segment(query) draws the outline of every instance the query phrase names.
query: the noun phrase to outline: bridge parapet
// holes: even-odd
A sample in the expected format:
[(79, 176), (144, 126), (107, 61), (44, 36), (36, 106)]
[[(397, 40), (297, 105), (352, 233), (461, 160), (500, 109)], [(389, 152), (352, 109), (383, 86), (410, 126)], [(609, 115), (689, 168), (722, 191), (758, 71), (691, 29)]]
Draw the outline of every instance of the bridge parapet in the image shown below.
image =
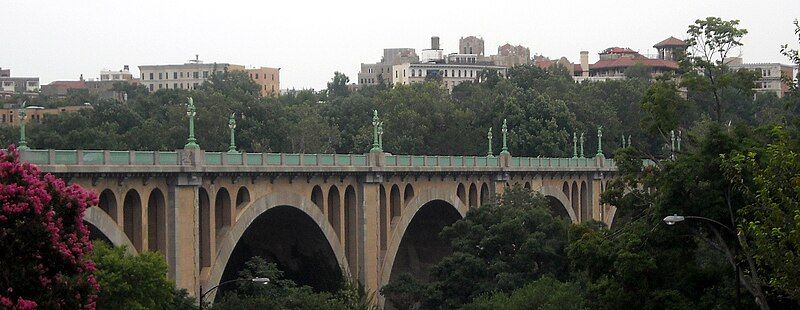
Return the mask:
[[(385, 169), (400, 168), (410, 168), (423, 170), (440, 168), (449, 169), (467, 168), (482, 170), (597, 170), (612, 171), (617, 169), (614, 160), (597, 157), (589, 158), (510, 157), (470, 156), (403, 155), (379, 154), (377, 158), (369, 156), (375, 154), (313, 154), (291, 153), (207, 152), (200, 150), (156, 151), (65, 150), (32, 150), (21, 151), (22, 159), (31, 163), (44, 166), (159, 166), (163, 168), (185, 166), (198, 166), (210, 168), (225, 166), (245, 166), (259, 170), (257, 167), (350, 167), (355, 169), (381, 166)], [(382, 160), (375, 159), (382, 156)]]

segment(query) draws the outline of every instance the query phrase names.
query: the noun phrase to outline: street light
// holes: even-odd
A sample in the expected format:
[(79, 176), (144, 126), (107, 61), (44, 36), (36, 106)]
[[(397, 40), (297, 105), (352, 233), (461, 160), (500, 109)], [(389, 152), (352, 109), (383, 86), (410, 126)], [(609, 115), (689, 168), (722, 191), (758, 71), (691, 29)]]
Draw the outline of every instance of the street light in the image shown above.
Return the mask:
[(245, 279), (237, 279), (225, 281), (209, 289), (201, 294), (199, 300), (200, 309), (202, 309), (204, 305), (203, 302), (205, 296), (216, 289), (224, 285), (231, 283), (245, 281), (250, 281), (254, 283), (258, 283), (266, 285), (270, 282), (270, 279), (265, 277), (255, 277), (257, 278)]
[[(709, 218), (698, 216), (685, 216), (674, 214), (675, 215), (666, 216), (663, 220), (667, 225), (672, 226), (687, 219), (694, 219), (701, 220), (716, 224), (724, 229), (730, 233), (735, 237), (738, 235), (736, 231), (716, 220)], [(738, 246), (734, 246), (732, 251), (734, 251), (732, 260), (735, 268), (735, 292), (736, 300), (735, 309), (740, 309), (740, 286), (739, 265), (735, 258), (738, 256)]]

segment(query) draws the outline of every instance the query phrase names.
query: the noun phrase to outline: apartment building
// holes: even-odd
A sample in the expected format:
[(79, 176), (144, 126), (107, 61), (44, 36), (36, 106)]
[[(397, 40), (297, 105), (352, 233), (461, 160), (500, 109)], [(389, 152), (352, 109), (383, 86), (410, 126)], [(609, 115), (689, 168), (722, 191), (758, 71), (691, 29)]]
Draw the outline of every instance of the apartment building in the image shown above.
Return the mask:
[(40, 84), (38, 77), (16, 77), (11, 75), (11, 70), (0, 68), (0, 96), (5, 97), (10, 96), (14, 94), (21, 93), (32, 95), (38, 95)]
[(261, 68), (245, 69), (249, 76), (255, 83), (259, 85), (260, 92), (262, 97), (276, 97), (280, 95), (280, 68), (260, 67)]
[[(26, 124), (37, 123), (41, 123), (46, 116), (51, 115), (55, 115), (63, 113), (73, 113), (88, 108), (93, 108), (89, 105), (85, 105), (81, 106), (67, 106), (55, 108), (46, 108), (35, 106), (30, 106), (26, 107)], [(19, 107), (12, 104), (10, 105), (5, 105), (0, 111), (0, 124), (14, 126), (19, 126), (20, 122), (19, 115)]]
[(737, 57), (726, 58), (725, 62), (731, 70), (746, 69), (756, 71), (760, 73), (761, 77), (755, 82), (756, 86), (754, 90), (758, 93), (774, 93), (781, 99), (789, 89), (789, 84), (781, 78), (786, 77), (790, 79), (794, 78), (794, 66), (777, 63), (743, 63), (742, 58)]
[(192, 90), (198, 87), (215, 73), (220, 73), (227, 71), (239, 70), (244, 71), (244, 66), (225, 63), (204, 63), (198, 60), (194, 60), (188, 63), (171, 65), (143, 65), (139, 66), (141, 84), (145, 86), (150, 92), (165, 89), (181, 89)]

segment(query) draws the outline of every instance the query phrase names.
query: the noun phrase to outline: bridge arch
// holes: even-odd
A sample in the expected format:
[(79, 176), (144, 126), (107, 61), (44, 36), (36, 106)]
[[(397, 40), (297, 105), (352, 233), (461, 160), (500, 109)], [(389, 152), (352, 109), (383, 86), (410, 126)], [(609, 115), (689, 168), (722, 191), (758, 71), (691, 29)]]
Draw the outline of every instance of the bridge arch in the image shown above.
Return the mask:
[(147, 229), (148, 250), (160, 252), (162, 254), (166, 254), (166, 222), (167, 224), (166, 201), (163, 192), (158, 188), (154, 188), (151, 192), (148, 199), (147, 205), (148, 231)]
[(142, 219), (142, 201), (139, 193), (134, 188), (127, 191), (123, 201), (123, 229), (127, 236), (131, 241), (137, 252), (141, 252), (143, 250), (142, 245), (143, 236), (142, 235), (143, 226)]
[(120, 228), (112, 218), (101, 209), (95, 207), (91, 207), (86, 209), (83, 220), (95, 228), (115, 246), (126, 246), (126, 251), (130, 254), (137, 254), (137, 251), (133, 244), (127, 236), (125, 232)]
[(543, 195), (547, 197), (551, 197), (560, 202), (562, 206), (566, 211), (569, 216), (570, 220), (574, 223), (578, 223), (579, 220), (574, 211), (570, 206), (570, 199), (565, 194), (562, 187), (562, 190), (554, 186), (544, 186), (539, 189), (539, 192)]
[(448, 204), (456, 211), (461, 218), (465, 217), (470, 207), (461, 202), (452, 190), (427, 189), (423, 191), (409, 203), (407, 208), (393, 230), (386, 253), (382, 262), (379, 287), (382, 287), (388, 283), (391, 277), (391, 273), (403, 238), (417, 213), (430, 202), (439, 201)]
[[(229, 230), (219, 237), (218, 247), (208, 280), (204, 283), (203, 287), (212, 287), (220, 283), (226, 268), (236, 247), (246, 232), (261, 215), (270, 210), (287, 209), (302, 213), (318, 227), (331, 250), (340, 269), (343, 277), (348, 276), (350, 272), (344, 250), (337, 237), (337, 233), (327, 219), (324, 213), (309, 199), (298, 194), (282, 192), (270, 194), (257, 199), (237, 217), (234, 225)], [(208, 300), (212, 301), (216, 293), (212, 291)]]
[(391, 188), (390, 193), (390, 219), (392, 222), (402, 214), (401, 209), (400, 191), (398, 185), (394, 184)]
[(469, 190), (469, 202), (468, 206), (471, 208), (476, 208), (478, 205), (478, 197), (477, 188), (475, 183), (471, 183)]
[(465, 187), (463, 183), (459, 183), (457, 189), (457, 196), (461, 202), (463, 204), (467, 204), (467, 200), (466, 191)]
[(489, 196), (491, 195), (487, 183), (483, 182), (481, 186), (480, 193), (480, 204), (481, 206), (490, 202), (491, 197)]
[(240, 210), (247, 206), (247, 204), (249, 204), (251, 200), (249, 191), (247, 187), (246, 186), (242, 186), (238, 189), (236, 197), (236, 207), (239, 211)]
[(105, 189), (100, 193), (98, 207), (108, 215), (109, 215), (112, 220), (117, 221), (118, 217), (117, 199), (115, 194), (113, 190), (109, 189)]
[(214, 211), (215, 225), (214, 230), (214, 234), (217, 235), (219, 234), (221, 230), (226, 229), (232, 224), (232, 214), (231, 197), (229, 192), (225, 187), (221, 187), (217, 192), (215, 196)]

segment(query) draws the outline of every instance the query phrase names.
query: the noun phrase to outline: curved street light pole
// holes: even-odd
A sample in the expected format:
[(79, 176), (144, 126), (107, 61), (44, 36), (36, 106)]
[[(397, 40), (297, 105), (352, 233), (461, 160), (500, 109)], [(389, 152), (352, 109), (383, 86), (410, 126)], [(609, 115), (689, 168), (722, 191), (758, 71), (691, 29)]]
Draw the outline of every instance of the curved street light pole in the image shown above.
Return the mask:
[[(667, 225), (672, 226), (687, 219), (695, 219), (709, 222), (717, 225), (723, 228), (733, 235), (734, 237), (738, 236), (737, 232), (731, 228), (716, 220), (710, 218), (699, 216), (683, 216), (675, 214), (670, 216), (666, 216), (663, 220)], [(735, 272), (735, 299), (736, 297), (735, 305), (735, 309), (741, 309), (740, 304), (740, 274), (739, 263), (735, 260), (738, 255), (738, 245), (733, 247), (733, 261)]]
[(204, 304), (203, 302), (206, 295), (222, 286), (226, 285), (230, 283), (245, 281), (250, 281), (255, 283), (268, 284), (270, 280), (269, 278), (259, 277), (260, 278), (244, 279), (236, 279), (225, 281), (209, 289), (201, 294), (199, 298), (199, 308), (203, 310)]

